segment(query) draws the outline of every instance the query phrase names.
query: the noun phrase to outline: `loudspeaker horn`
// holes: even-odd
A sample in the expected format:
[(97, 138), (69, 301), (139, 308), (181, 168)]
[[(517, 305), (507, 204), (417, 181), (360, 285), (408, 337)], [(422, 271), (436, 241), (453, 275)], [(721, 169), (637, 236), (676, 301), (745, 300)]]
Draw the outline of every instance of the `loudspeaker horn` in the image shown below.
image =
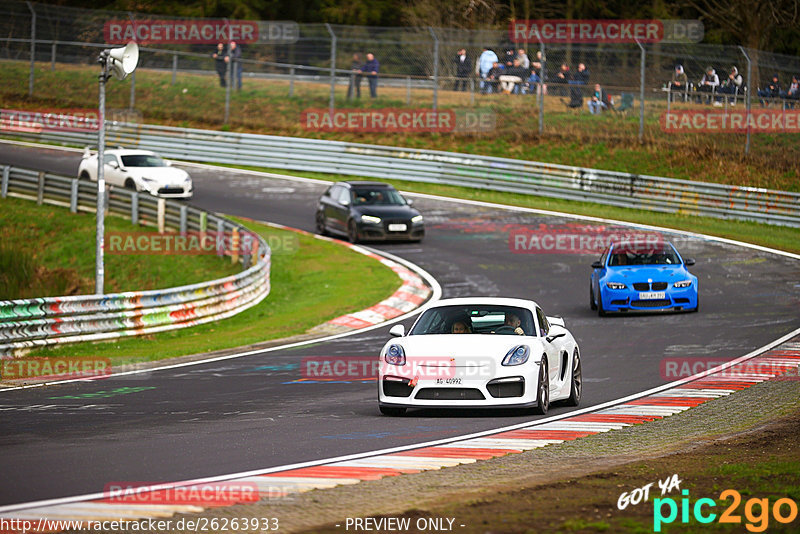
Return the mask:
[(124, 47), (117, 48), (109, 50), (109, 68), (114, 77), (120, 80), (125, 78), (136, 69), (138, 63), (139, 51), (138, 46), (135, 42), (131, 41)]

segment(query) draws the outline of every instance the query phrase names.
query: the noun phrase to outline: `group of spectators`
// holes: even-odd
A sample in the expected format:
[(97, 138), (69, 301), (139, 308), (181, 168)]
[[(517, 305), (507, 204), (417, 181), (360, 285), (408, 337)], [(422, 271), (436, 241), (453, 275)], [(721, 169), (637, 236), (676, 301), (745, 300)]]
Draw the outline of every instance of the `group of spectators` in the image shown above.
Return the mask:
[[(241, 90), (242, 84), (242, 61), (241, 63), (242, 51), (235, 41), (230, 41), (227, 48), (223, 42), (218, 43), (216, 49), (211, 56), (215, 61), (215, 67), (219, 77), (219, 82), (221, 87), (226, 87), (228, 82), (228, 73), (230, 72), (230, 81), (232, 87)], [(231, 70), (228, 71), (229, 65)]]
[[(695, 85), (689, 82), (688, 77), (682, 65), (677, 65), (673, 73), (669, 86), (670, 92), (687, 95), (691, 93), (697, 103), (705, 102), (712, 103), (716, 106), (723, 106), (722, 99), (729, 98), (734, 105), (736, 101), (736, 96), (744, 92), (745, 84), (742, 76), (736, 66), (732, 66), (725, 80), (720, 83), (720, 78), (713, 66), (708, 66), (699, 82)], [(800, 87), (798, 83), (800, 77), (796, 75), (792, 77), (792, 82), (787, 90), (783, 90), (778, 77), (775, 73), (764, 89), (758, 89), (757, 94), (762, 105), (769, 105), (770, 100), (779, 99), (788, 100), (791, 107), (800, 99)]]
[(364, 76), (368, 77), (367, 78), (371, 98), (377, 98), (379, 63), (373, 53), (366, 53), (366, 62), (362, 62), (361, 55), (355, 52), (352, 57), (351, 71), (347, 94), (347, 100), (352, 99), (354, 92), (357, 99), (361, 97), (361, 83)]

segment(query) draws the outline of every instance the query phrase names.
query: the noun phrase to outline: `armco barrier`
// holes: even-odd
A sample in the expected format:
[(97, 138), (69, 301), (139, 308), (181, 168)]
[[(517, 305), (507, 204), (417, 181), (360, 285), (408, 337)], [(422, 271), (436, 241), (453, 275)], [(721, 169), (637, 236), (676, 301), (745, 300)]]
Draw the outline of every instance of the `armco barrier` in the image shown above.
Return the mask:
[[(20, 349), (51, 344), (104, 339), (153, 333), (192, 326), (232, 316), (259, 303), (269, 294), (271, 256), (267, 242), (238, 224), (191, 206), (124, 189), (112, 188), (108, 192), (108, 212), (130, 219), (135, 223), (153, 225), (158, 223), (159, 204), (163, 204), (165, 227), (182, 232), (240, 232), (244, 245), (239, 259), (244, 271), (221, 279), (174, 288), (100, 295), (85, 295), (5, 301), (0, 301), (0, 356), (7, 356)], [(40, 172), (6, 166), (2, 170), (2, 197), (11, 196), (70, 208), (72, 212), (82, 211), (95, 212), (97, 183)]]
[[(800, 227), (800, 193), (699, 182), (510, 159), (445, 152), (311, 139), (213, 131), (152, 125), (115, 124), (107, 126), (108, 143), (155, 150), (166, 156), (185, 160), (246, 165), (452, 185), (597, 203), (636, 209), (762, 222), (772, 224)], [(97, 143), (93, 132), (44, 132), (38, 133), (5, 133), (38, 141), (89, 145)]]

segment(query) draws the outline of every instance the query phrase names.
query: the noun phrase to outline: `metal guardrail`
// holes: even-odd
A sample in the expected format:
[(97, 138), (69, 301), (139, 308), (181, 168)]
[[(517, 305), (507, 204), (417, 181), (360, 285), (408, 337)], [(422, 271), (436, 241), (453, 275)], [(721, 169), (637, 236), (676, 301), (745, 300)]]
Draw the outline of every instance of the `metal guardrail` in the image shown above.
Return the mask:
[[(166, 156), (183, 160), (257, 166), (279, 169), (298, 170), (451, 185), (597, 203), (635, 209), (761, 222), (770, 224), (800, 227), (800, 193), (718, 184), (486, 156), (476, 156), (457, 153), (311, 139), (181, 128), (155, 125), (111, 124), (107, 127), (108, 144), (155, 150)], [(95, 132), (69, 132), (13, 133), (6, 134), (48, 142), (90, 145), (96, 142)]]
[[(238, 260), (242, 264), (243, 272), (216, 280), (172, 288), (99, 295), (85, 295), (0, 301), (0, 355), (13, 354), (15, 350), (52, 344), (105, 339), (154, 333), (197, 325), (232, 316), (259, 303), (269, 294), (271, 257), (270, 249), (264, 239), (239, 224), (191, 206), (124, 189), (112, 188), (108, 190), (108, 213), (131, 219), (134, 223), (160, 226), (181, 232), (214, 232), (216, 237), (228, 232), (240, 234), (243, 245)], [(20, 168), (4, 166), (0, 183), (0, 197), (11, 196), (69, 208), (73, 212), (96, 212), (96, 183)]]

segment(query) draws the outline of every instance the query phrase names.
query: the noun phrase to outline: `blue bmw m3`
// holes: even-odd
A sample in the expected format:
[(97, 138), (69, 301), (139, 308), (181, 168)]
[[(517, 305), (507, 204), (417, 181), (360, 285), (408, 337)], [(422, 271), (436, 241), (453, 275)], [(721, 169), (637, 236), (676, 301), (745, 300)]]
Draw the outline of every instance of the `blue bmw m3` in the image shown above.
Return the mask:
[(698, 279), (685, 268), (695, 264), (694, 259), (683, 259), (672, 244), (667, 242), (642, 242), (613, 243), (608, 246), (599, 260), (593, 263), (590, 279), (590, 307), (601, 316), (611, 312), (699, 311), (698, 289)]

